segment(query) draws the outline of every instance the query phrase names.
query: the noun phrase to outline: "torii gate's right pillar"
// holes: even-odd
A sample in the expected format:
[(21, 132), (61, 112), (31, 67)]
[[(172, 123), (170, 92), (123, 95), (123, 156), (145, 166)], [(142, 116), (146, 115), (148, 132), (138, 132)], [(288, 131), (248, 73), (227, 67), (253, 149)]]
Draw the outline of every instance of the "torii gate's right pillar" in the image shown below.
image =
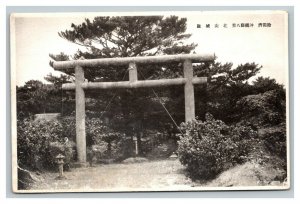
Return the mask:
[(195, 119), (195, 110), (194, 91), (194, 87), (192, 82), (193, 76), (193, 69), (191, 60), (185, 60), (183, 66), (184, 78), (188, 79), (187, 80), (184, 87), (185, 101), (185, 122), (191, 121)]

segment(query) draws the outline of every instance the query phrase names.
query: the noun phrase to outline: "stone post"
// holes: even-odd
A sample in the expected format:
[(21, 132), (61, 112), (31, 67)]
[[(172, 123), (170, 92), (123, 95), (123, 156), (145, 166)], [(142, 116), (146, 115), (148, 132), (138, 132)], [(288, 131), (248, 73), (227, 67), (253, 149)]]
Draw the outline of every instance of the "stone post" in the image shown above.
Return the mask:
[(185, 122), (191, 121), (195, 119), (195, 110), (194, 93), (194, 89), (192, 81), (193, 77), (193, 69), (191, 60), (185, 60), (183, 66), (184, 72), (184, 76), (187, 80), (184, 87), (185, 101)]
[(129, 80), (130, 82), (134, 82), (138, 80), (137, 72), (137, 68), (135, 63), (130, 63), (129, 66)]
[(137, 137), (134, 136), (133, 138), (135, 145), (135, 156), (138, 156), (139, 152), (138, 144)]
[(86, 142), (85, 123), (85, 94), (83, 89), (81, 85), (84, 81), (84, 71), (82, 67), (78, 66), (75, 67), (75, 71), (76, 101), (76, 143), (78, 159), (78, 163), (84, 165), (86, 164)]

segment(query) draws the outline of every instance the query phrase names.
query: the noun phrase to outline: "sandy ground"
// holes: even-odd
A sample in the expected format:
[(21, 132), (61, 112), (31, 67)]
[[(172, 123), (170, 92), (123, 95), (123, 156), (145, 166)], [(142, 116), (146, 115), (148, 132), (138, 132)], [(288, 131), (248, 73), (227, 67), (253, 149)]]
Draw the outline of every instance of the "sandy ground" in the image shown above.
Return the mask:
[(193, 182), (184, 175), (184, 168), (178, 160), (165, 160), (161, 161), (154, 161), (141, 163), (125, 164), (112, 164), (100, 165), (84, 168), (76, 168), (64, 173), (66, 179), (62, 180), (57, 180), (58, 173), (52, 173), (42, 174), (37, 182), (32, 185), (31, 190), (44, 191), (73, 191), (120, 191), (148, 191), (185, 189), (187, 190), (200, 185)]
[(66, 179), (61, 180), (57, 180), (58, 173), (44, 173), (36, 177), (36, 181), (28, 192), (92, 192), (143, 191), (184, 191), (219, 190), (256, 189), (259, 187), (265, 187), (266, 190), (271, 187), (283, 189), (286, 189), (290, 186), (285, 182), (276, 181), (275, 178), (278, 173), (273, 170), (248, 162), (242, 165), (239, 165), (222, 173), (215, 179), (205, 183), (200, 181), (194, 182), (185, 176), (184, 168), (178, 160), (163, 160), (159, 161), (154, 161), (139, 163), (117, 164), (107, 164), (84, 168), (76, 168), (64, 173)]

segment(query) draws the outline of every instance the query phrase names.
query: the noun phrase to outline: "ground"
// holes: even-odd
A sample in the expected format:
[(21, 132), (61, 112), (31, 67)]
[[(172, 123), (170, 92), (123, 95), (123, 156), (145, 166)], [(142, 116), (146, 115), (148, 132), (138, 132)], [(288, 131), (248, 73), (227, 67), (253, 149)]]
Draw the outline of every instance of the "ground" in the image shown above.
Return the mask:
[(261, 175), (257, 175), (259, 171), (254, 170), (257, 166), (247, 163), (244, 165), (238, 166), (230, 170), (223, 173), (213, 181), (205, 182), (198, 181), (194, 182), (185, 176), (184, 166), (182, 166), (178, 160), (170, 160), (151, 161), (140, 163), (116, 164), (97, 165), (97, 166), (82, 168), (76, 168), (64, 173), (67, 179), (61, 180), (57, 180), (58, 173), (47, 173), (36, 176), (36, 182), (32, 184), (31, 189), (37, 192), (49, 191), (78, 191), (82, 192), (99, 191), (159, 191), (182, 190), (190, 191), (197, 190), (203, 190), (203, 187), (216, 187), (220, 186), (224, 187), (241, 186), (249, 185), (253, 186), (274, 185), (272, 184), (283, 186), (284, 184), (279, 182), (271, 183), (270, 182), (260, 183)]
[(106, 191), (131, 190), (135, 191), (144, 190), (150, 190), (154, 191), (158, 189), (164, 189), (168, 188), (177, 189), (191, 188), (197, 183), (194, 183), (184, 175), (184, 168), (178, 160), (165, 160), (161, 161), (155, 161), (139, 163), (119, 164), (112, 164), (100, 165), (84, 168), (76, 168), (64, 173), (67, 179), (63, 180), (58, 180), (54, 179), (59, 175), (56, 173), (50, 173), (44, 174), (38, 177), (38, 181), (33, 184), (31, 190), (41, 191), (46, 190), (63, 191), (73, 189), (73, 190), (80, 189), (85, 189), (82, 191), (90, 191), (94, 189), (101, 191)]

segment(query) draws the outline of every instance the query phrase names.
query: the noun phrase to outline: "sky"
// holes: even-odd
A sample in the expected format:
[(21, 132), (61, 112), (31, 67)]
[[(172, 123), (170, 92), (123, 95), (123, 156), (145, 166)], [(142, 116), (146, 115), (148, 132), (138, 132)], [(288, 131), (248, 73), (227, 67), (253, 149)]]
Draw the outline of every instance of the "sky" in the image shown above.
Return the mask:
[[(187, 43), (193, 42), (198, 44), (196, 51), (198, 53), (214, 53), (217, 57), (217, 61), (222, 63), (231, 62), (236, 66), (240, 64), (255, 62), (263, 67), (258, 76), (274, 78), (281, 84), (287, 85), (287, 62), (288, 58), (287, 49), (287, 26), (286, 15), (279, 13), (258, 12), (254, 13), (236, 12), (207, 12), (155, 13), (143, 13), (143, 15), (177, 15), (181, 17), (187, 18), (187, 32), (192, 34)], [(106, 13), (93, 13), (69, 14), (55, 15), (47, 14), (37, 14), (33, 15), (23, 14), (19, 14), (12, 18), (14, 25), (12, 31), (13, 38), (15, 43), (12, 43), (12, 54), (14, 58), (11, 65), (16, 69), (15, 79), (18, 86), (24, 85), (25, 82), (33, 79), (45, 82), (44, 77), (48, 74), (60, 75), (61, 73), (52, 69), (49, 65), (50, 58), (49, 53), (56, 54), (63, 52), (72, 56), (78, 49), (82, 49), (82, 47), (67, 41), (58, 36), (58, 32), (71, 28), (71, 23), (78, 24), (83, 22), (84, 18), (92, 18), (98, 15), (109, 15)], [(254, 27), (233, 27), (233, 24), (240, 24), (252, 23)], [(270, 23), (271, 27), (258, 27), (258, 23)], [(206, 28), (207, 24), (210, 24), (210, 28)], [(136, 15), (131, 12), (130, 15)]]

